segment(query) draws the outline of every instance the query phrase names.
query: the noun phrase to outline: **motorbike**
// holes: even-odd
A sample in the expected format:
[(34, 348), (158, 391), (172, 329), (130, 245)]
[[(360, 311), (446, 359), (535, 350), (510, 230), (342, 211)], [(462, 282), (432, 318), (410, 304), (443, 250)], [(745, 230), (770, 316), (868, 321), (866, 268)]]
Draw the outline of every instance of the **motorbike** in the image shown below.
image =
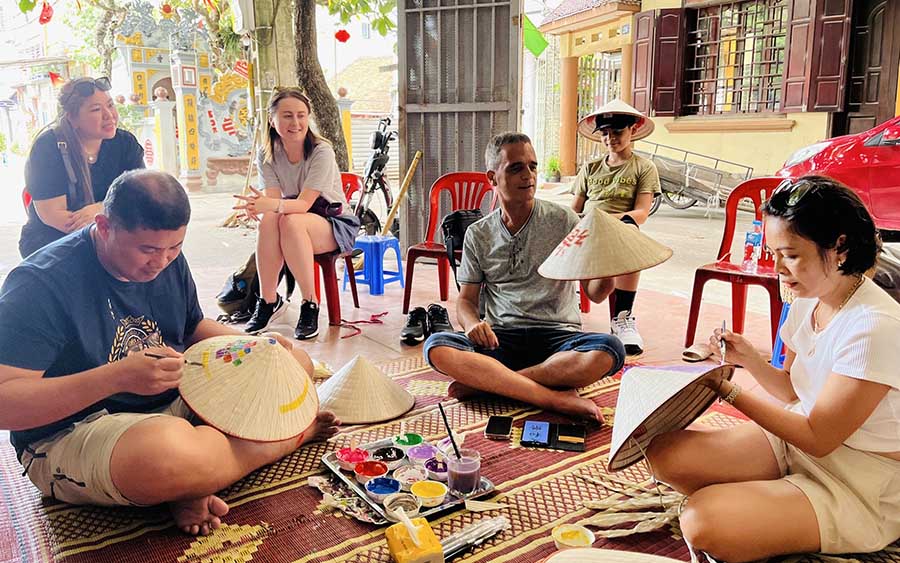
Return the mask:
[[(370, 137), (370, 147), (372, 151), (368, 158), (364, 169), (363, 180), (364, 184), (354, 208), (354, 213), (360, 220), (360, 235), (369, 235), (380, 234), (382, 229), (381, 220), (371, 207), (372, 201), (379, 191), (384, 201), (386, 210), (390, 210), (393, 205), (393, 197), (386, 171), (386, 167), (389, 160), (389, 143), (398, 138), (398, 131), (388, 129), (391, 123), (390, 116), (380, 119), (377, 128)], [(399, 237), (399, 220), (395, 219), (390, 231), (395, 237)]]

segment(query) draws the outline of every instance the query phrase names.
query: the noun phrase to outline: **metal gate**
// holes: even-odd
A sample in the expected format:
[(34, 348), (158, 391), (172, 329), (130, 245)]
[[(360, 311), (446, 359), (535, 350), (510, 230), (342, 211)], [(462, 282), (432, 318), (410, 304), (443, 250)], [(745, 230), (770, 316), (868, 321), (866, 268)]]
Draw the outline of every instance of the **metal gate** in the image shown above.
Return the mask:
[[(578, 80), (578, 116), (579, 120), (590, 113), (596, 108), (605, 104), (621, 95), (621, 51), (597, 53), (581, 57), (579, 61)], [(579, 135), (577, 139), (576, 160), (579, 167), (586, 161), (600, 154), (602, 147), (600, 143), (591, 141)]]
[[(519, 78), (522, 48), (521, 35), (520, 0), (401, 0), (398, 4), (399, 36), (399, 118), (401, 170), (406, 171), (417, 149), (424, 153), (403, 208), (401, 235), (404, 246), (423, 241), (427, 225), (430, 187), (438, 177), (448, 172), (484, 170), (483, 152), (492, 135), (517, 128), (520, 107)], [(442, 202), (441, 213), (447, 213), (449, 202)]]

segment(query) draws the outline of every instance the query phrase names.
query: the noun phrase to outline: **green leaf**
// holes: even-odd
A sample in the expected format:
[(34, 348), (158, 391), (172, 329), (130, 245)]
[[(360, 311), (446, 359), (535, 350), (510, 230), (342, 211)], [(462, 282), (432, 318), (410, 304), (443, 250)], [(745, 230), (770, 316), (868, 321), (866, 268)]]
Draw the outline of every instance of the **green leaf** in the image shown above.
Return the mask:
[(36, 0), (19, 0), (18, 7), (22, 13), (27, 13), (34, 9), (36, 5)]

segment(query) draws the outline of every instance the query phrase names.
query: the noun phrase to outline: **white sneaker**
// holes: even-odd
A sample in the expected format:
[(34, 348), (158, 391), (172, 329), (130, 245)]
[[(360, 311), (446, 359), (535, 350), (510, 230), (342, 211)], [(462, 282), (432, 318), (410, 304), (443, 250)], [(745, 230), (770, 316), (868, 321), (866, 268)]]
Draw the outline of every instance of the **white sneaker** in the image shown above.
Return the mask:
[(611, 333), (619, 338), (622, 342), (625, 348), (626, 354), (630, 356), (637, 355), (642, 353), (644, 344), (642, 338), (637, 330), (635, 317), (631, 315), (631, 311), (622, 311), (615, 317), (610, 320)]

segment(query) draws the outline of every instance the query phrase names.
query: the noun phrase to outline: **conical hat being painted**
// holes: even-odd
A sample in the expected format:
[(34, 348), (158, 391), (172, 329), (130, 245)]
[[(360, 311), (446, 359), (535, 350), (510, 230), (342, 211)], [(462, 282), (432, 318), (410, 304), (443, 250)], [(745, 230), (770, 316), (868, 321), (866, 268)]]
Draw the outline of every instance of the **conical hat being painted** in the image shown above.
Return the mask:
[(304, 369), (289, 352), (273, 338), (231, 335), (204, 340), (190, 347), (185, 353), (185, 360), (202, 364), (202, 366), (186, 364), (179, 389), (184, 401), (203, 421), (226, 434), (244, 439), (264, 442), (284, 440), (302, 435), (314, 421), (317, 414), (319, 403), (314, 384)]
[(631, 225), (627, 224), (599, 209), (587, 212), (579, 223), (552, 252), (538, 269), (539, 273), (545, 278), (561, 280), (578, 280), (611, 277), (643, 270), (657, 265), (669, 259), (673, 253), (671, 249), (659, 243)]
[(594, 548), (575, 548), (559, 551), (542, 560), (542, 563), (676, 563), (677, 560), (656, 555), (615, 550)]
[(594, 141), (601, 142), (603, 139), (600, 131), (595, 131), (597, 118), (603, 119), (608, 118), (614, 115), (629, 115), (637, 118), (637, 130), (632, 136), (632, 141), (640, 140), (650, 135), (654, 131), (655, 126), (652, 120), (630, 105), (619, 99), (615, 99), (597, 109), (593, 112), (582, 119), (578, 125), (578, 133), (585, 137)]
[(318, 392), (323, 409), (333, 411), (343, 424), (358, 424), (379, 422), (399, 417), (411, 409), (415, 403), (415, 398), (400, 385), (366, 359), (357, 355), (346, 365), (319, 386)]
[(721, 376), (730, 380), (736, 366), (729, 364), (714, 366), (707, 364), (687, 367), (634, 367), (625, 372), (622, 378), (617, 401), (608, 466), (609, 471), (619, 471), (641, 460), (651, 440), (659, 434), (685, 428), (707, 409), (717, 398), (716, 392), (698, 382), (706, 375), (719, 371)]

